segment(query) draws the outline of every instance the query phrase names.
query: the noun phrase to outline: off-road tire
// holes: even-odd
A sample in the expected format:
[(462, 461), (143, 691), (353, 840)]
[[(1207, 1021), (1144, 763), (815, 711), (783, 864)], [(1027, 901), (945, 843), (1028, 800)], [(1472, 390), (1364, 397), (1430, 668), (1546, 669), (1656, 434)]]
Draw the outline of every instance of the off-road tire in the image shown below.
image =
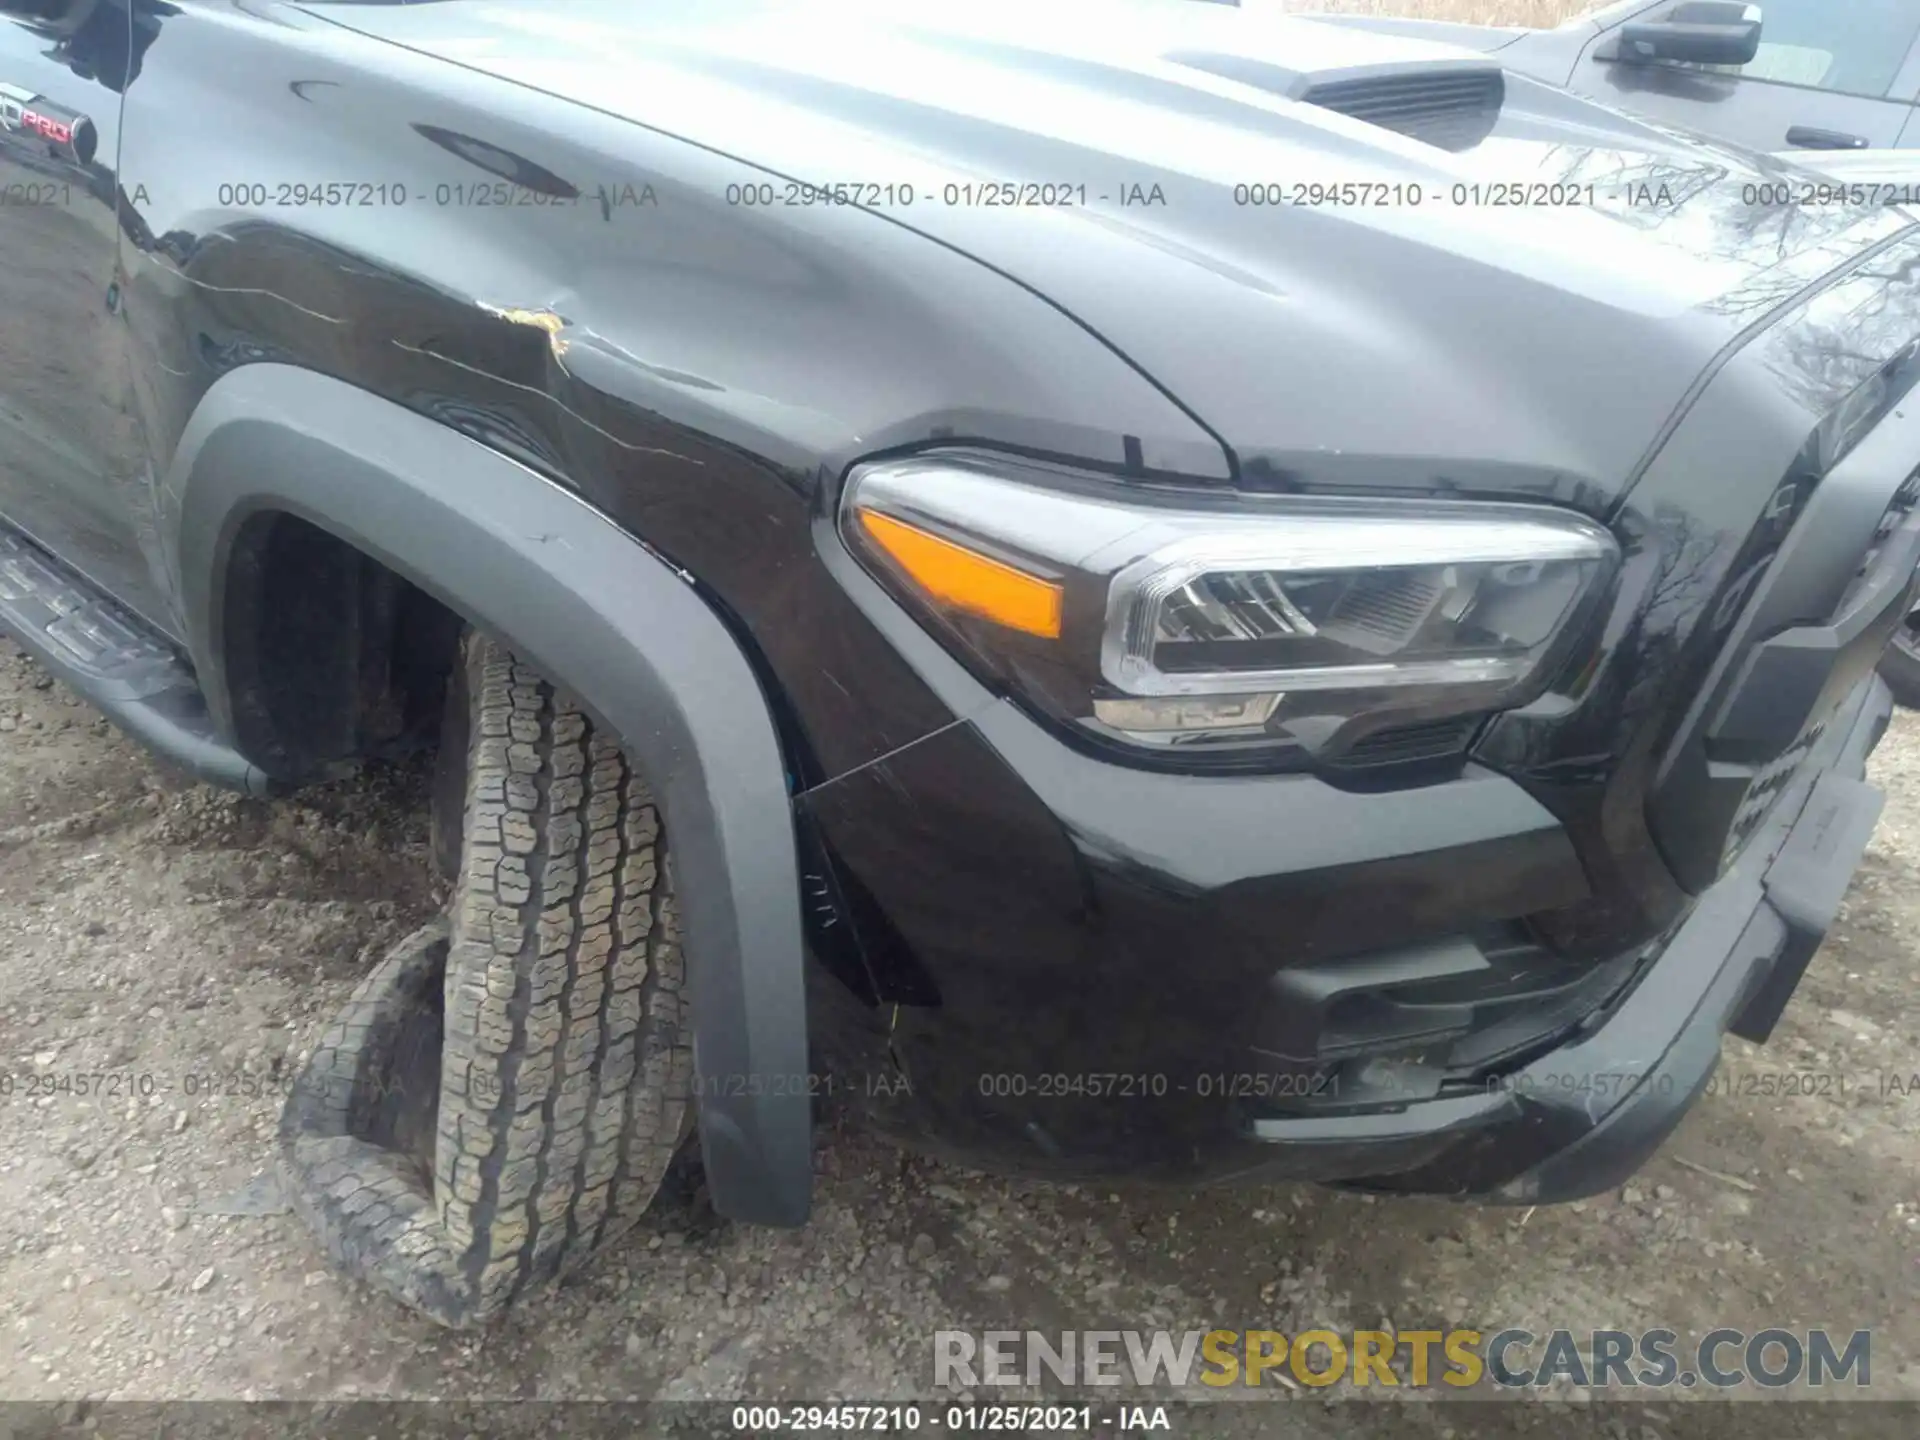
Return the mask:
[[(291, 1091), (281, 1121), (282, 1170), (289, 1199), (342, 1267), (446, 1325), (478, 1325), (604, 1247), (632, 1225), (652, 1198), (689, 1126), (692, 1059), (682, 996), (683, 970), (669, 859), (654, 799), (613, 738), (597, 733), (578, 705), (493, 641), (474, 633), (462, 644), (463, 688), (470, 706), (459, 856), (450, 920), (415, 933), (368, 976), (317, 1045)], [(437, 1030), (440, 1034), (437, 1084), (424, 1088), (408, 1055)]]

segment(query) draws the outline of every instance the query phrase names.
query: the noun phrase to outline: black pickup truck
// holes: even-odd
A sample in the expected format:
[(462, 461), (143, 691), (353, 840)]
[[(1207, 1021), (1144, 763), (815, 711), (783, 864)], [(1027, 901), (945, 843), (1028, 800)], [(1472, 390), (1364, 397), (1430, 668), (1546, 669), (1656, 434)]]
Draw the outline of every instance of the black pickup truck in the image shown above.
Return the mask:
[(715, 1208), (742, 1221), (793, 1226), (808, 1216), (814, 1107), (830, 1099), (914, 1144), (1061, 1179), (1305, 1179), (1534, 1205), (1611, 1187), (1645, 1160), (1707, 1082), (1725, 1031), (1765, 1038), (1826, 931), (1878, 813), (1862, 770), (1891, 710), (1873, 663), (1911, 601), (1920, 543), (1920, 226), (1900, 207), (1781, 204), (1778, 161), (1639, 123), (1455, 47), (1176, 0), (858, 4), (0, 0), (0, 626), (137, 737), (205, 780), (265, 795), (436, 746), (435, 851), (453, 886), (450, 913), (387, 956), (312, 1050), (282, 1117), (281, 1157), (293, 1201), (340, 1262), (447, 1323), (480, 1322), (622, 1233), (695, 1128)]

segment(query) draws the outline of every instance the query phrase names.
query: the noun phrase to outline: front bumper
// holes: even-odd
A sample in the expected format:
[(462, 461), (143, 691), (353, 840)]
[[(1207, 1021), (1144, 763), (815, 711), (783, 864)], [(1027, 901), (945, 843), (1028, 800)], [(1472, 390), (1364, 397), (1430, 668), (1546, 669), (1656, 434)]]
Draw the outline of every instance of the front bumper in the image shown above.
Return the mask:
[[(911, 954), (918, 1002), (878, 1007), (885, 1028), (867, 1079), (847, 1085), (878, 1125), (965, 1162), (1058, 1179), (1124, 1178), (1192, 1184), (1241, 1179), (1301, 1179), (1528, 1204), (1572, 1199), (1617, 1185), (1657, 1148), (1709, 1081), (1726, 1031), (1764, 1039), (1823, 939), (1873, 829), (1883, 796), (1860, 777), (1893, 712), (1886, 686), (1873, 676), (1844, 701), (1738, 859), (1668, 935), (1641, 950), (1634, 975), (1604, 1009), (1568, 1026), (1551, 1050), (1491, 1078), (1396, 1104), (1375, 1084), (1361, 1106), (1255, 1098), (1233, 1079), (1262, 1065), (1261, 997), (1271, 993), (1274, 939), (1310, 956), (1312, 934), (1361, 935), (1390, 904), (1356, 916), (1348, 907), (1396, 872), (1415, 917), (1438, 913), (1428, 887), (1447, 883), (1468, 909), (1532, 888), (1554, 865), (1545, 832), (1399, 859), (1338, 865), (1276, 889), (1273, 877), (1180, 896), (1120, 856), (1088, 873), (1057, 865), (1018, 815), (997, 815), (996, 777), (966, 725), (810, 799), (809, 811), (900, 922), (887, 941)], [(1253, 945), (1266, 974), (1239, 967), (1230, 937), (1237, 905), (1261, 921), (1296, 930)]]
[[(1741, 789), (1771, 802), (1738, 822), (1738, 858), (1627, 948), (1565, 953), (1539, 941), (1529, 917), (1600, 898), (1563, 822), (1510, 777), (1470, 761), (1453, 780), (1403, 790), (1356, 792), (1308, 775), (1186, 776), (1119, 767), (1071, 749), (978, 683), (822, 534), (821, 553), (863, 611), (951, 711), (952, 724), (797, 798), (802, 831), (816, 838), (823, 935), (854, 933), (836, 969), (878, 1002), (842, 1026), (816, 1015), (816, 1056), (851, 1078), (847, 1089), (879, 1125), (974, 1164), (1061, 1179), (1305, 1179), (1531, 1203), (1609, 1188), (1654, 1150), (1708, 1081), (1725, 1031), (1765, 1037), (1822, 939), (1871, 832), (1881, 799), (1860, 777), (1892, 709), (1872, 662), (1911, 598), (1920, 519), (1909, 518), (1859, 564), (1899, 474), (1879, 465), (1859, 496), (1841, 475), (1823, 487), (1827, 507), (1862, 508), (1863, 533), (1843, 555), (1838, 520), (1813, 506), (1795, 533), (1833, 542), (1846, 594), (1827, 625), (1775, 626), (1736, 632), (1681, 744), (1751, 707), (1800, 733), (1775, 761), (1711, 750), (1702, 768), (1716, 784), (1750, 757)], [(1811, 568), (1788, 549), (1746, 614), (1762, 618)], [(1769, 671), (1776, 649), (1795, 661), (1785, 685)]]
[[(1759, 1042), (1767, 1038), (1830, 926), (1876, 823), (1885, 795), (1862, 779), (1867, 758), (1889, 725), (1893, 701), (1877, 676), (1859, 687), (1735, 865), (1706, 892), (1625, 997), (1584, 1034), (1495, 1083), (1452, 1116), (1428, 1116), (1416, 1105), (1384, 1127), (1380, 1139), (1408, 1139), (1439, 1126), (1458, 1132), (1459, 1141), (1428, 1166), (1392, 1177), (1391, 1188), (1479, 1194), (1505, 1203), (1530, 1204), (1570, 1200), (1611, 1188), (1638, 1169), (1669, 1134), (1709, 1081), (1728, 1030)], [(1297, 1143), (1315, 1138), (1296, 1122), (1269, 1122), (1257, 1128), (1262, 1140)]]
[[(1302, 1178), (1529, 1202), (1604, 1189), (1656, 1147), (1709, 1078), (1722, 1033), (1766, 1034), (1819, 944), (1872, 827), (1879, 799), (1859, 778), (1890, 709), (1873, 664), (1912, 601), (1920, 526), (1920, 341), (1920, 288), (1882, 264), (1851, 269), (1726, 362), (1610, 516), (1626, 557), (1592, 661), (1560, 691), (1489, 721), (1447, 778), (1381, 786), (1327, 773), (1179, 775), (1122, 765), (1076, 748), (982, 685), (852, 561), (822, 506), (815, 553), (948, 721), (797, 797), (803, 834), (817, 837), (815, 951), (840, 936), (837, 973), (874, 1003), (848, 1027), (876, 1080), (858, 1088), (876, 1120), (973, 1162), (1063, 1178)], [(1830, 375), (1828, 338), (1872, 319), (1875, 341)]]

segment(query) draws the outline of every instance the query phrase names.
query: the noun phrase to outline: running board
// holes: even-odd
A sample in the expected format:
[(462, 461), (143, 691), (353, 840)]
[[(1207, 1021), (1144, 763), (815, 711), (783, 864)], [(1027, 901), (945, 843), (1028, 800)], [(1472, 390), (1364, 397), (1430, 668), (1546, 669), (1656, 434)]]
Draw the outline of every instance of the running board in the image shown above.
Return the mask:
[(148, 625), (27, 538), (0, 523), (0, 629), (131, 736), (162, 757), (210, 784), (258, 796), (274, 793), (271, 780), (217, 735), (192, 669), (172, 646)]

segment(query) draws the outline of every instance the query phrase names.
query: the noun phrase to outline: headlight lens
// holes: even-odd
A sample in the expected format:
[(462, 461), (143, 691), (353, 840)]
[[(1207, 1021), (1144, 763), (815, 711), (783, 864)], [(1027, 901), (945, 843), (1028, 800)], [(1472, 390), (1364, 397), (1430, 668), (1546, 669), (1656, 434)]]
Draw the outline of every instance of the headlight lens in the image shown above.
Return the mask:
[(1055, 718), (1128, 743), (1233, 749), (1294, 743), (1328, 756), (1380, 727), (1504, 708), (1530, 700), (1618, 556), (1611, 534), (1589, 520), (1548, 506), (1238, 495), (1223, 500), (1132, 492), (1061, 469), (981, 454), (951, 453), (876, 463), (857, 470), (843, 499), (842, 528), (856, 554), (976, 663)]

